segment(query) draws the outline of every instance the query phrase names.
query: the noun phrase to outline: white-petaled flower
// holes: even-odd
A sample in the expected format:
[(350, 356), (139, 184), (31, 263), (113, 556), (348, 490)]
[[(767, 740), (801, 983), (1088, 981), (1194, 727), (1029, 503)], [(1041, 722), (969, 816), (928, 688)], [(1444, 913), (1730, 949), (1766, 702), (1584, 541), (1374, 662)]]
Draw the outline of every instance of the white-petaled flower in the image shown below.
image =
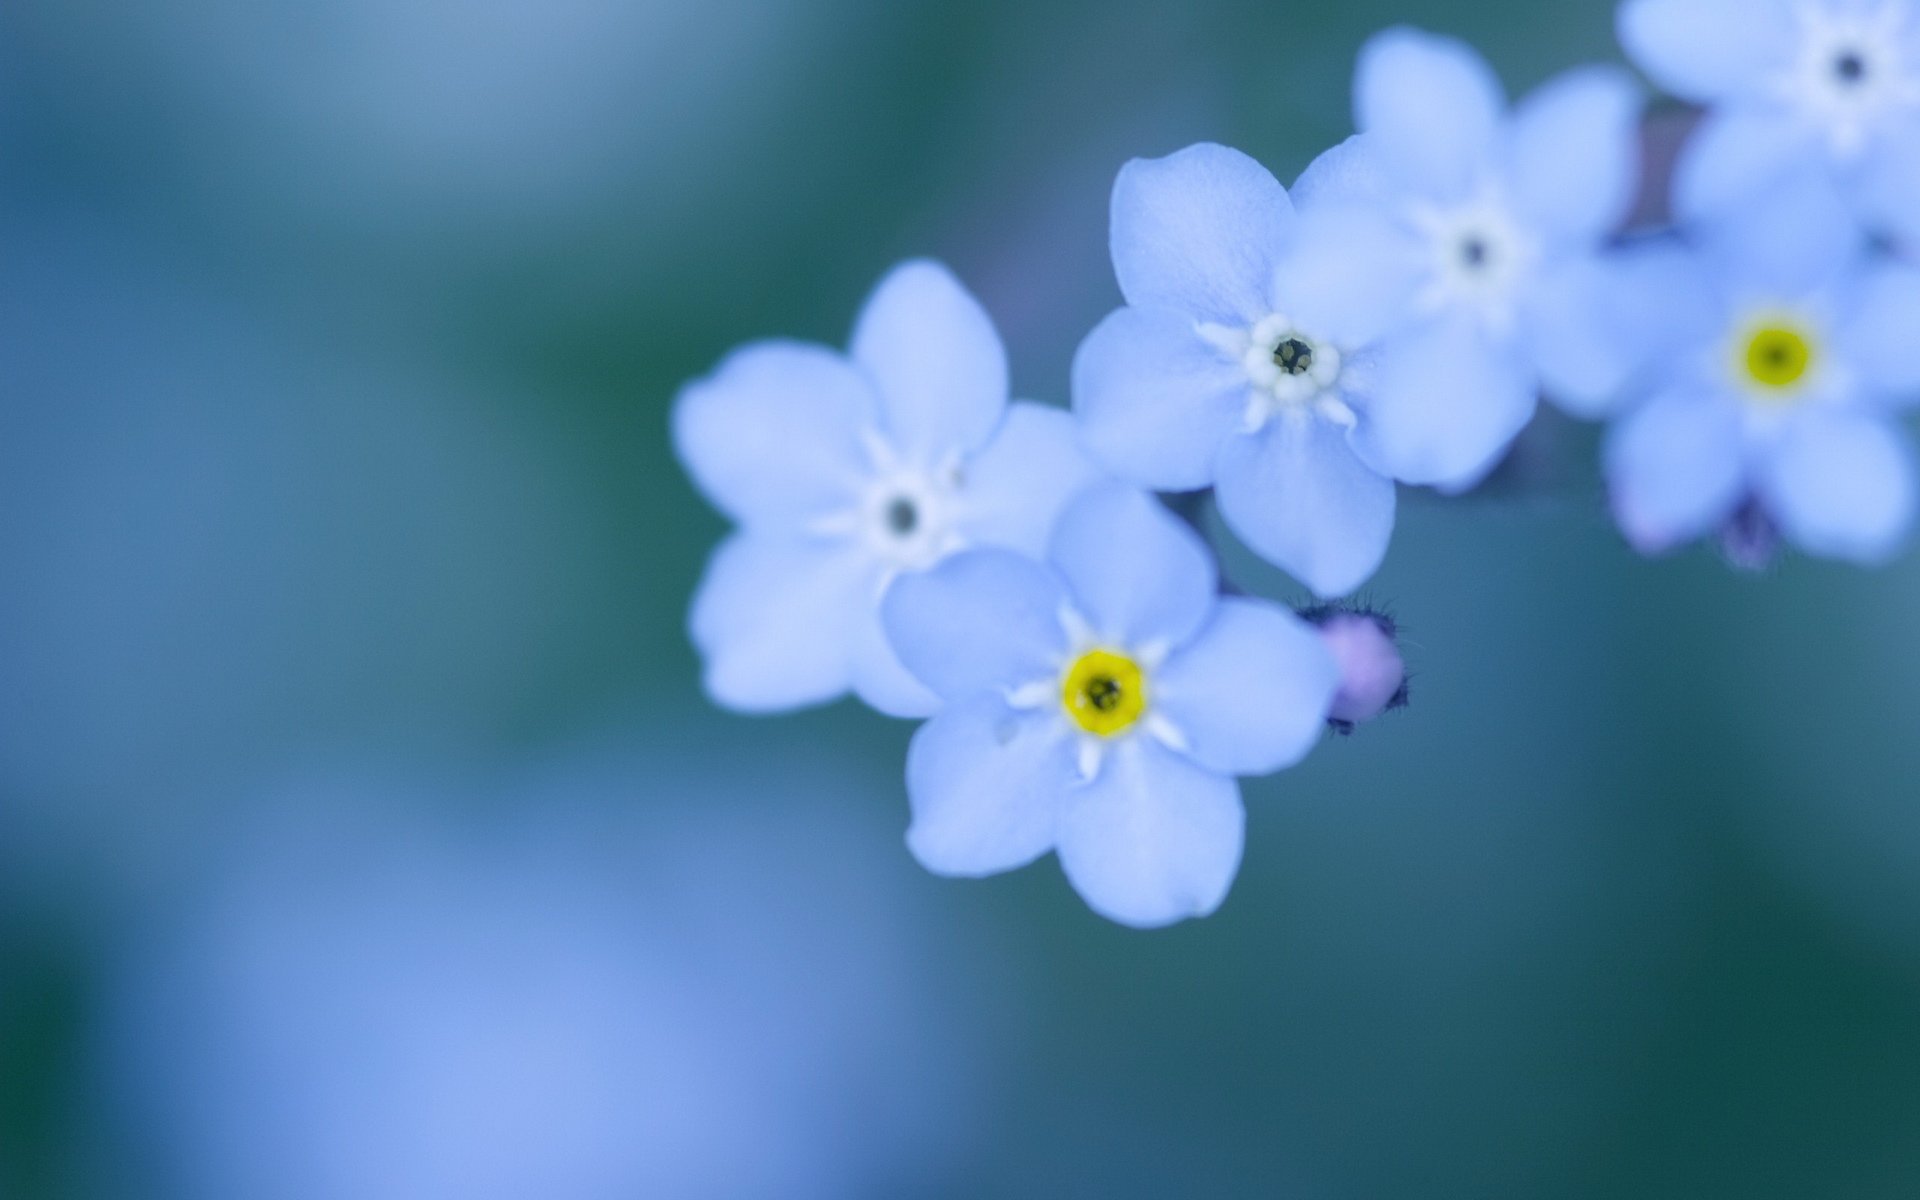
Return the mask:
[[(1863, 217), (1883, 231), (1911, 239), (1920, 234), (1920, 215), (1913, 198), (1920, 193), (1920, 7), (1911, 0), (1627, 0), (1617, 14), (1621, 41), (1632, 58), (1654, 81), (1677, 96), (1709, 107), (1707, 118), (1683, 152), (1675, 177), (1675, 208), (1684, 221), (1723, 217), (1811, 169), (1840, 187)], [(1852, 225), (1825, 232), (1831, 240), (1855, 234)]]
[(1032, 403), (1009, 403), (1005, 352), (987, 314), (942, 265), (918, 260), (899, 266), (881, 283), (859, 317), (849, 356), (817, 345), (778, 341), (749, 344), (730, 355), (711, 376), (688, 385), (674, 407), (674, 439), (680, 459), (711, 502), (741, 526), (715, 553), (693, 604), (690, 632), (705, 661), (706, 688), (718, 703), (742, 711), (773, 711), (827, 701), (851, 689), (872, 707), (892, 715), (927, 715), (937, 700), (899, 665), (880, 631), (878, 603), (897, 575), (921, 571), (968, 546), (999, 546), (1038, 553), (1062, 504), (1096, 477), (1079, 451), (1068, 414)]
[[(1644, 552), (1659, 552), (1709, 533), (1733, 531), (1737, 558), (1761, 558), (1774, 529), (1807, 552), (1872, 564), (1897, 551), (1911, 523), (1916, 494), (1910, 451), (1895, 422), (1894, 410), (1920, 394), (1920, 271), (1902, 264), (1851, 257), (1826, 262), (1818, 245), (1800, 241), (1797, 256), (1783, 252), (1783, 235), (1744, 221), (1725, 228), (1684, 259), (1691, 273), (1670, 272), (1667, 285), (1645, 300), (1674, 335), (1675, 353), (1644, 381), (1644, 401), (1610, 430), (1605, 460), (1615, 516), (1629, 541)], [(1786, 230), (1804, 224), (1809, 214), (1786, 215)]]
[(906, 773), (913, 814), (908, 843), (923, 865), (945, 875), (978, 876), (1011, 870), (1055, 849), (1072, 884), (1097, 912), (1128, 925), (1156, 926), (1211, 912), (1224, 899), (1241, 857), (1244, 817), (1235, 776), (1270, 773), (1299, 760), (1319, 738), (1341, 678), (1333, 656), (1312, 629), (1287, 610), (1260, 600), (1217, 597), (1213, 559), (1195, 534), (1143, 493), (1111, 484), (1084, 492), (1060, 517), (1045, 563), (1005, 551), (972, 551), (898, 583), (883, 606), (887, 631), (902, 659), (946, 704), (914, 737)]

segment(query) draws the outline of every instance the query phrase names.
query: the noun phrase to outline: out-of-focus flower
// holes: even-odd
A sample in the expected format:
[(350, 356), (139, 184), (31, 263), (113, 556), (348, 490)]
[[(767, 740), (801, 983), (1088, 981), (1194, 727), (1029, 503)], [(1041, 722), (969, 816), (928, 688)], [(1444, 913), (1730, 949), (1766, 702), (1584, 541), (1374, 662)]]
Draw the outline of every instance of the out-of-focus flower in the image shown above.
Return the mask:
[(158, 916), (112, 975), (98, 1051), (113, 1127), (127, 1129), (142, 1193), (212, 1200), (522, 1200), (626, 1200), (810, 1200), (899, 1195), (965, 1147), (984, 1059), (975, 1043), (995, 991), (949, 925), (904, 892), (882, 832), (828, 799), (847, 790), (845, 776), (790, 761), (757, 781), (732, 770), (624, 758), (576, 761), (541, 775), (507, 814), (464, 829), (429, 788), (310, 784), (279, 813), (245, 825), (198, 895)]
[(1394, 483), (1359, 460), (1350, 443), (1357, 422), (1366, 419), (1353, 403), (1354, 346), (1298, 319), (1317, 300), (1302, 289), (1320, 285), (1281, 268), (1294, 234), (1295, 215), (1286, 192), (1266, 169), (1236, 150), (1204, 143), (1159, 160), (1134, 160), (1119, 173), (1112, 196), (1111, 250), (1126, 306), (1109, 315), (1083, 342), (1073, 364), (1073, 400), (1089, 453), (1131, 482), (1166, 491), (1215, 486), (1222, 517), (1247, 544), (1323, 596), (1344, 595), (1376, 571), (1390, 540), (1395, 508)]
[(285, 7), (230, 0), (180, 0), (166, 9), (127, 9), (107, 0), (21, 8), (13, 30), (32, 93), (87, 143), (82, 154), (112, 156), (162, 195), (183, 176), (196, 203), (216, 197), (206, 219), (233, 222), (245, 238), (249, 200), (268, 199), (282, 219), (339, 218), (410, 233), (406, 248), (455, 240), (475, 253), (522, 245), (600, 213), (695, 228), (700, 204), (783, 132), (784, 101), (823, 69), (836, 33), (863, 15), (855, 0), (408, 0), (325, 0)]
[[(1920, 6), (1904, 0), (1627, 0), (1618, 11), (1619, 36), (1630, 57), (1657, 83), (1677, 96), (1710, 107), (1705, 120), (1684, 151), (1675, 178), (1675, 208), (1683, 221), (1722, 216), (1800, 172), (1824, 172), (1847, 192), (1859, 216), (1882, 231), (1911, 240), (1920, 234), (1920, 59)], [(1858, 226), (1844, 221), (1828, 231), (1830, 237), (1855, 234)]]
[(690, 629), (706, 662), (705, 685), (718, 703), (744, 711), (772, 711), (826, 701), (852, 688), (867, 704), (892, 715), (927, 715), (937, 699), (903, 670), (880, 630), (879, 601), (897, 575), (922, 571), (965, 547), (990, 544), (1038, 554), (1064, 501), (1094, 480), (1065, 413), (1030, 403), (1009, 404), (1005, 350), (986, 313), (943, 266), (918, 260), (898, 267), (880, 284), (859, 318), (849, 357), (822, 346), (780, 341), (751, 344), (732, 353), (712, 376), (687, 386), (675, 407), (673, 432), (680, 458), (708, 498), (742, 527), (715, 554), (694, 602)]
[(1615, 515), (1628, 540), (1643, 552), (1658, 552), (1714, 531), (1729, 530), (1737, 559), (1762, 558), (1773, 529), (1810, 553), (1873, 563), (1896, 552), (1911, 522), (1916, 493), (1910, 452), (1891, 415), (1895, 405), (1920, 393), (1920, 270), (1888, 260), (1829, 259), (1820, 245), (1795, 238), (1798, 228), (1845, 218), (1836, 200), (1824, 207), (1790, 194), (1757, 210), (1782, 214), (1729, 224), (1692, 256), (1693, 274), (1646, 300), (1667, 315), (1680, 349), (1654, 378), (1647, 401), (1616, 424), (1606, 444), (1606, 464)]
[(1481, 478), (1533, 414), (1540, 391), (1578, 403), (1616, 390), (1633, 361), (1615, 352), (1606, 320), (1625, 285), (1601, 249), (1630, 208), (1637, 169), (1640, 96), (1623, 72), (1603, 67), (1578, 68), (1543, 86), (1508, 112), (1499, 82), (1474, 50), (1455, 40), (1399, 27), (1374, 36), (1361, 53), (1355, 84), (1358, 135), (1317, 159), (1294, 188), (1301, 216), (1296, 251), (1285, 264), (1302, 296), (1315, 297), (1314, 321), (1338, 341), (1371, 343), (1363, 413), (1353, 444), (1374, 468), (1405, 482), (1462, 488)]
[(883, 606), (887, 630), (902, 659), (946, 704), (914, 737), (906, 773), (913, 815), (908, 842), (921, 863), (942, 874), (978, 876), (1011, 870), (1056, 849), (1069, 880), (1095, 910), (1126, 925), (1157, 926), (1214, 911), (1230, 887), (1242, 853), (1244, 817), (1236, 775), (1267, 774), (1300, 760), (1318, 738), (1340, 679), (1332, 655), (1304, 622), (1270, 602), (1217, 597), (1214, 563), (1196, 534), (1141, 492), (1109, 484), (1086, 492), (1061, 515), (1045, 565), (1009, 552), (974, 551), (897, 584)]

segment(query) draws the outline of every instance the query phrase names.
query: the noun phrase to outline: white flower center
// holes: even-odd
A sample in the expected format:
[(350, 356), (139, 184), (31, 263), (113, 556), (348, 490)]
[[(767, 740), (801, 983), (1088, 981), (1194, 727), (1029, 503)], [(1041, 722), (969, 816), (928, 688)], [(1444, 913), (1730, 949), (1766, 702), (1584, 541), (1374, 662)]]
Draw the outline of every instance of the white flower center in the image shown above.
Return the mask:
[(1489, 191), (1467, 204), (1446, 208), (1421, 205), (1408, 214), (1409, 223), (1425, 247), (1426, 281), (1416, 301), (1429, 312), (1463, 308), (1474, 312), (1491, 331), (1508, 333), (1514, 324), (1518, 295), (1538, 260), (1538, 247), (1497, 195)]
[(1867, 6), (1842, 6), (1827, 0), (1809, 0), (1794, 8), (1799, 55), (1775, 82), (1775, 92), (1821, 129), (1831, 151), (1841, 158), (1853, 158), (1865, 148), (1874, 131), (1891, 120), (1908, 117), (1920, 104), (1920, 70), (1911, 50), (1914, 40), (1912, 5), (1906, 0), (1883, 0)]
[(958, 507), (958, 471), (954, 470), (926, 472), (908, 469), (894, 471), (876, 478), (869, 487), (860, 522), (868, 545), (878, 557), (899, 571), (925, 570), (960, 547), (953, 521)]
[(1449, 309), (1470, 309), (1491, 333), (1511, 333), (1522, 288), (1541, 252), (1497, 195), (1484, 191), (1472, 203), (1448, 207), (1420, 206), (1409, 213), (1409, 223), (1427, 250), (1427, 279), (1416, 302), (1432, 314)]
[(1246, 430), (1254, 432), (1278, 415), (1316, 411), (1327, 418), (1352, 423), (1353, 415), (1340, 398), (1339, 388), (1344, 356), (1334, 344), (1298, 327), (1289, 317), (1275, 313), (1244, 329), (1212, 325), (1201, 325), (1200, 334), (1226, 356), (1240, 362), (1251, 388), (1246, 416)]
[(964, 512), (964, 473), (958, 455), (931, 466), (907, 460), (879, 431), (869, 430), (861, 435), (871, 469), (858, 488), (855, 504), (815, 522), (811, 531), (820, 536), (853, 539), (882, 564), (884, 581), (901, 572), (925, 570), (966, 545), (961, 529)]

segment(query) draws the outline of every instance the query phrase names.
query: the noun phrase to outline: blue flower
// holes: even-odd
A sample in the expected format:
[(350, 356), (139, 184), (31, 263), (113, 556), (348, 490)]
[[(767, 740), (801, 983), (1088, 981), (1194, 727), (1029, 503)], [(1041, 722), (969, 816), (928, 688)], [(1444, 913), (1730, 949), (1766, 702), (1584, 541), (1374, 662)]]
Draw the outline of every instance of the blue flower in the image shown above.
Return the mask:
[(705, 662), (704, 684), (717, 703), (742, 711), (774, 711), (830, 700), (850, 688), (872, 707), (893, 715), (927, 715), (938, 700), (899, 665), (880, 628), (879, 602), (896, 576), (924, 570), (963, 548), (987, 544), (1038, 553), (1065, 500), (1098, 477), (1078, 450), (1068, 414), (1031, 403), (1009, 403), (1006, 354), (988, 316), (944, 267), (923, 261), (901, 264), (882, 281), (859, 317), (849, 357), (818, 345), (781, 341), (753, 343), (733, 352), (711, 376), (686, 386), (674, 407), (673, 432), (678, 455), (707, 498), (741, 527), (715, 552), (693, 603), (690, 633)]
[(1711, 532), (1748, 529), (1756, 519), (1811, 553), (1873, 564), (1898, 550), (1914, 515), (1915, 484), (1910, 453), (1893, 417), (1897, 407), (1920, 393), (1920, 270), (1884, 259), (1827, 258), (1821, 246), (1793, 237), (1794, 229), (1840, 217), (1836, 209), (1788, 213), (1789, 223), (1771, 230), (1747, 220), (1721, 228), (1681, 259), (1692, 267), (1646, 298), (1672, 332), (1673, 352), (1642, 382), (1642, 402), (1611, 429), (1604, 451), (1614, 513), (1628, 540), (1642, 552), (1657, 553)]
[(1084, 340), (1073, 363), (1073, 402), (1088, 451), (1107, 468), (1132, 482), (1160, 490), (1188, 490), (1214, 485), (1222, 516), (1243, 541), (1323, 596), (1344, 595), (1374, 573), (1386, 550), (1394, 520), (1394, 483), (1359, 460), (1349, 441), (1357, 419), (1350, 392), (1355, 372), (1343, 366), (1342, 347), (1289, 315), (1307, 303), (1281, 265), (1297, 222), (1286, 192), (1265, 168), (1238, 151), (1204, 143), (1159, 160), (1134, 160), (1121, 171), (1112, 194), (1111, 241), (1115, 270), (1128, 305), (1112, 313)]
[(1920, 5), (1902, 0), (1629, 0), (1618, 11), (1619, 36), (1629, 55), (1655, 82), (1678, 97), (1708, 106), (1710, 111), (1677, 163), (1674, 200), (1678, 216), (1687, 221), (1724, 215), (1807, 170), (1823, 173), (1846, 192), (1857, 216), (1896, 236), (1920, 240), (1920, 235), (1920, 60)]
[(903, 662), (944, 701), (944, 709), (915, 734), (906, 770), (912, 813), (909, 846), (924, 865), (944, 875), (978, 876), (1011, 870), (1056, 849), (1070, 882), (1096, 911), (1128, 925), (1156, 926), (1212, 912), (1224, 898), (1241, 858), (1244, 817), (1235, 775), (1271, 773), (1300, 759), (1319, 737), (1340, 682), (1334, 658), (1312, 629), (1291, 613), (1266, 601), (1217, 597), (1214, 562), (1196, 535), (1143, 493), (1111, 483), (1085, 493), (1060, 516), (1045, 563), (1010, 552), (983, 550), (954, 557), (932, 571), (897, 582), (884, 604), (885, 627)]
[(1380, 34), (1363, 52), (1356, 89), (1360, 134), (1314, 162), (1289, 196), (1267, 171), (1241, 153), (1209, 144), (1126, 166), (1114, 185), (1111, 252), (1127, 306), (1111, 315), (1085, 340), (1074, 362), (1074, 404), (1089, 452), (1116, 475), (1164, 491), (1214, 486), (1224, 520), (1244, 542), (1324, 596), (1344, 595), (1366, 580), (1383, 558), (1394, 520), (1394, 480), (1459, 489), (1479, 479), (1531, 416), (1542, 385), (1578, 404), (1617, 389), (1624, 372), (1601, 317), (1619, 305), (1626, 286), (1600, 248), (1631, 202), (1639, 99), (1623, 73), (1595, 68), (1563, 76), (1507, 116), (1498, 85), (1482, 61), (1457, 42), (1403, 30)]
[(1482, 59), (1461, 42), (1405, 28), (1376, 35), (1362, 51), (1355, 81), (1356, 136), (1315, 161), (1294, 189), (1300, 209), (1299, 250), (1288, 262), (1303, 295), (1325, 298), (1309, 316), (1337, 338), (1374, 342), (1356, 448), (1377, 469), (1403, 481), (1459, 489), (1481, 478), (1532, 416), (1541, 390), (1577, 410), (1618, 389), (1628, 365), (1609, 340), (1607, 319), (1631, 284), (1603, 248), (1627, 214), (1636, 184), (1640, 96), (1624, 72), (1602, 67), (1579, 68), (1550, 82), (1508, 111), (1499, 82)]

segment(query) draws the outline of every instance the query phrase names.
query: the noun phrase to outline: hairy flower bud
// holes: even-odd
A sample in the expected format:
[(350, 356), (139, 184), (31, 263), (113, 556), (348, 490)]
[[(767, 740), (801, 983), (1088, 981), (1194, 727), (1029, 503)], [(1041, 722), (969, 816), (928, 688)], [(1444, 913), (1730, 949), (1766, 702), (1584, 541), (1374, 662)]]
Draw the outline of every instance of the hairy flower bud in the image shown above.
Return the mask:
[(1329, 725), (1342, 734), (1351, 733), (1356, 726), (1407, 704), (1409, 697), (1407, 673), (1397, 642), (1397, 625), (1388, 615), (1370, 610), (1330, 606), (1309, 610), (1301, 615), (1316, 626), (1340, 668), (1341, 684), (1329, 710)]

